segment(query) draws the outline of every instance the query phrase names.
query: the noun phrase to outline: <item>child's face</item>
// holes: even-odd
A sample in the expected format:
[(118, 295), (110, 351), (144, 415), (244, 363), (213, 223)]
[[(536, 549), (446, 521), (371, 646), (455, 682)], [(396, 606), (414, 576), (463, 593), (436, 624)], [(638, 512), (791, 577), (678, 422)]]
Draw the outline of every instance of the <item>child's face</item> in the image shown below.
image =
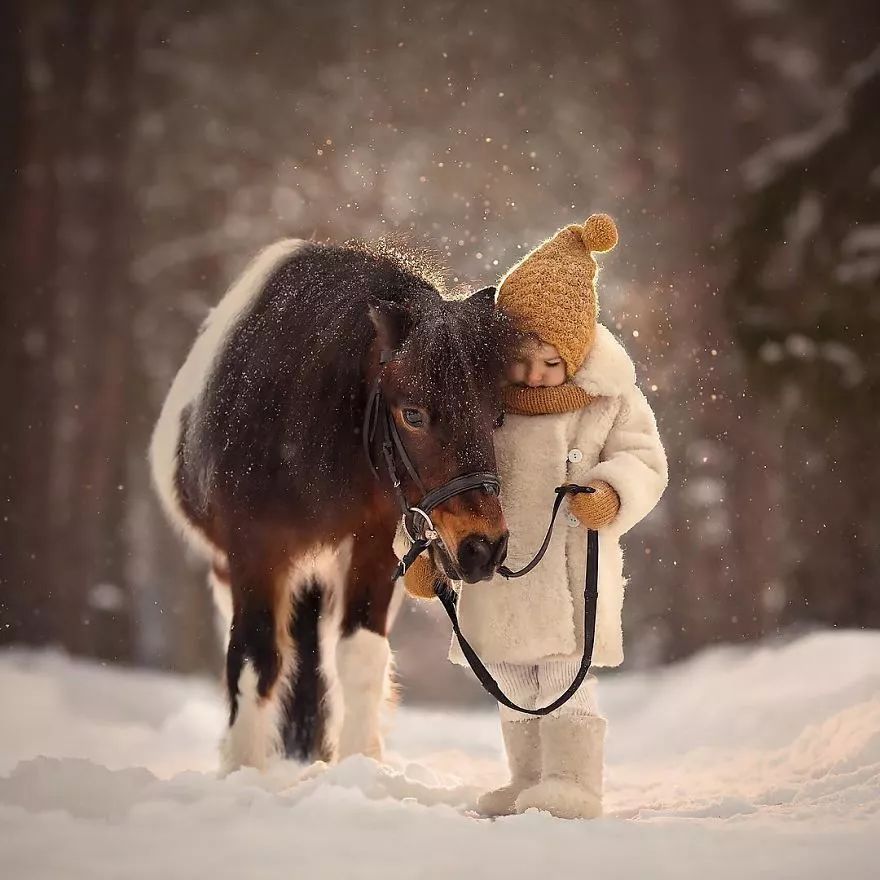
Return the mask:
[(538, 339), (529, 339), (521, 348), (516, 358), (507, 367), (507, 378), (510, 383), (531, 387), (556, 386), (563, 384), (566, 380), (566, 365), (556, 348)]

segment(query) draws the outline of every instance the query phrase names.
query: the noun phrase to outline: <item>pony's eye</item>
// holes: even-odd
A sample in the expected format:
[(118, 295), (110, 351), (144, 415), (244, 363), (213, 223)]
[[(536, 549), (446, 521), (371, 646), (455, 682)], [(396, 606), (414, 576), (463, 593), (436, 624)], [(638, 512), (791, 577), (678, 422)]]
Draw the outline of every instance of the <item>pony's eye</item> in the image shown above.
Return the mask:
[(424, 427), (425, 420), (423, 414), (420, 410), (413, 408), (404, 408), (402, 411), (403, 418), (407, 425), (416, 428)]
[(497, 417), (494, 422), (493, 427), (497, 429), (503, 426), (505, 419), (505, 413), (502, 411)]

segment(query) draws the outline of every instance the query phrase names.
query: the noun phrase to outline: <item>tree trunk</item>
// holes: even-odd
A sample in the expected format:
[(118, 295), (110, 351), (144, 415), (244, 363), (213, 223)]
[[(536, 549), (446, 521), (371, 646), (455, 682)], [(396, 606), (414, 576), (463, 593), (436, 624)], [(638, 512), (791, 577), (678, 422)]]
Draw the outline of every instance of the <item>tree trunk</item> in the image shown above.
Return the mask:
[[(54, 591), (50, 527), (49, 464), (53, 433), (56, 332), (47, 316), (52, 313), (56, 296), (55, 271), (58, 246), (56, 221), (59, 209), (59, 188), (55, 168), (62, 134), (53, 120), (62, 102), (60, 93), (62, 80), (51, 49), (61, 41), (55, 6), (42, 6), (36, 14), (21, 1), (3, 5), (4, 25), (0, 29), (7, 50), (2, 68), (4, 89), (11, 99), (2, 104), (8, 124), (4, 126), (3, 178), (9, 199), (3, 235), (4, 257), (8, 270), (0, 325), (2, 369), (0, 373), (0, 406), (13, 417), (2, 420), (3, 486), (0, 551), (1, 641), (48, 642), (61, 641), (66, 625)], [(48, 74), (37, 89), (27, 80), (28, 60), (43, 64)]]
[(24, 154), (30, 171), (14, 221), (21, 285), (21, 295), (11, 300), (3, 331), (11, 333), (10, 369), (3, 374), (15, 382), (3, 390), (17, 414), (8, 443), (10, 553), (4, 561), (4, 592), (16, 595), (14, 617), (1, 637), (11, 640), (58, 643), (79, 652), (115, 659), (130, 658), (131, 631), (123, 580), (124, 544), (121, 530), (127, 393), (130, 351), (131, 300), (127, 280), (126, 166), (133, 114), (131, 96), (136, 20), (131, 3), (57, 3), (24, 10), (25, 51), (20, 54), (20, 67), (32, 58), (46, 71), (25, 90)]

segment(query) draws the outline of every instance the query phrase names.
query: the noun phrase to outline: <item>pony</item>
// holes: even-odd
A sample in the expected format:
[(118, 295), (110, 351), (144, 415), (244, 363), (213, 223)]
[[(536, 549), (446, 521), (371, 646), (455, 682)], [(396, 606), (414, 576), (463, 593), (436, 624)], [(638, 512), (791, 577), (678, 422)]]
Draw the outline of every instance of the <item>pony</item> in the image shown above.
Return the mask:
[[(431, 527), (439, 535), (431, 550), (436, 565), (470, 582), (490, 578), (504, 559), (508, 534), (497, 493), (455, 483), (466, 474), (495, 471), (492, 431), (501, 417), (500, 385), (514, 335), (495, 305), (492, 287), (459, 299), (446, 297), (410, 257), (388, 248), (358, 244), (333, 245), (288, 238), (259, 252), (207, 317), (166, 398), (152, 436), (149, 456), (154, 485), (168, 518), (210, 564), (209, 580), (226, 633), (225, 675), (229, 715), (221, 746), (221, 768), (226, 772), (245, 766), (264, 768), (276, 758), (331, 761), (357, 752), (382, 759), (381, 709), (390, 692), (391, 654), (387, 635), (403, 594), (395, 579), (394, 537), (403, 512), (418, 504), (424, 486), (460, 486), (433, 509)], [(377, 392), (407, 468), (387, 479), (377, 467), (382, 439), (367, 428)]]

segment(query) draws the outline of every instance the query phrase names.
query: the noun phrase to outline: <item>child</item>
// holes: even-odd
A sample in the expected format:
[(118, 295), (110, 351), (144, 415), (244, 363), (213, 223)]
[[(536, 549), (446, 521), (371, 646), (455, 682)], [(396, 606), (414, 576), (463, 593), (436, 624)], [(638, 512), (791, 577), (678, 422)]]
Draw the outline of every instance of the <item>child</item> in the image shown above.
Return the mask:
[[(559, 520), (544, 560), (528, 575), (509, 582), (496, 575), (492, 582), (460, 585), (459, 613), (462, 631), (512, 702), (530, 709), (547, 705), (568, 688), (579, 668), (583, 650), (586, 527), (599, 530), (599, 593), (593, 666), (618, 666), (623, 660), (621, 619), (624, 585), (619, 538), (652, 510), (667, 484), (667, 465), (653, 413), (635, 382), (634, 364), (612, 334), (597, 321), (596, 276), (599, 268), (591, 253), (611, 250), (618, 238), (612, 218), (597, 213), (581, 225), (569, 225), (528, 255), (503, 278), (496, 302), (526, 335), (518, 360), (510, 365), (504, 395), (507, 418), (495, 435), (496, 457), (510, 539), (507, 567), (516, 570), (529, 561), (543, 540), (556, 487), (567, 482), (594, 487), (595, 493), (568, 496), (566, 516)], [(541, 719), (501, 707), (502, 730), (511, 774), (510, 784), (482, 796), (477, 806), (485, 815), (505, 815), (535, 807), (564, 818), (592, 818), (602, 815), (603, 748), (606, 723), (597, 708), (595, 677), (590, 675), (567, 704)], [(406, 587), (415, 595), (434, 596), (432, 582), (439, 576), (423, 555), (405, 576)], [(465, 664), (458, 646), (452, 644), (451, 660)]]

